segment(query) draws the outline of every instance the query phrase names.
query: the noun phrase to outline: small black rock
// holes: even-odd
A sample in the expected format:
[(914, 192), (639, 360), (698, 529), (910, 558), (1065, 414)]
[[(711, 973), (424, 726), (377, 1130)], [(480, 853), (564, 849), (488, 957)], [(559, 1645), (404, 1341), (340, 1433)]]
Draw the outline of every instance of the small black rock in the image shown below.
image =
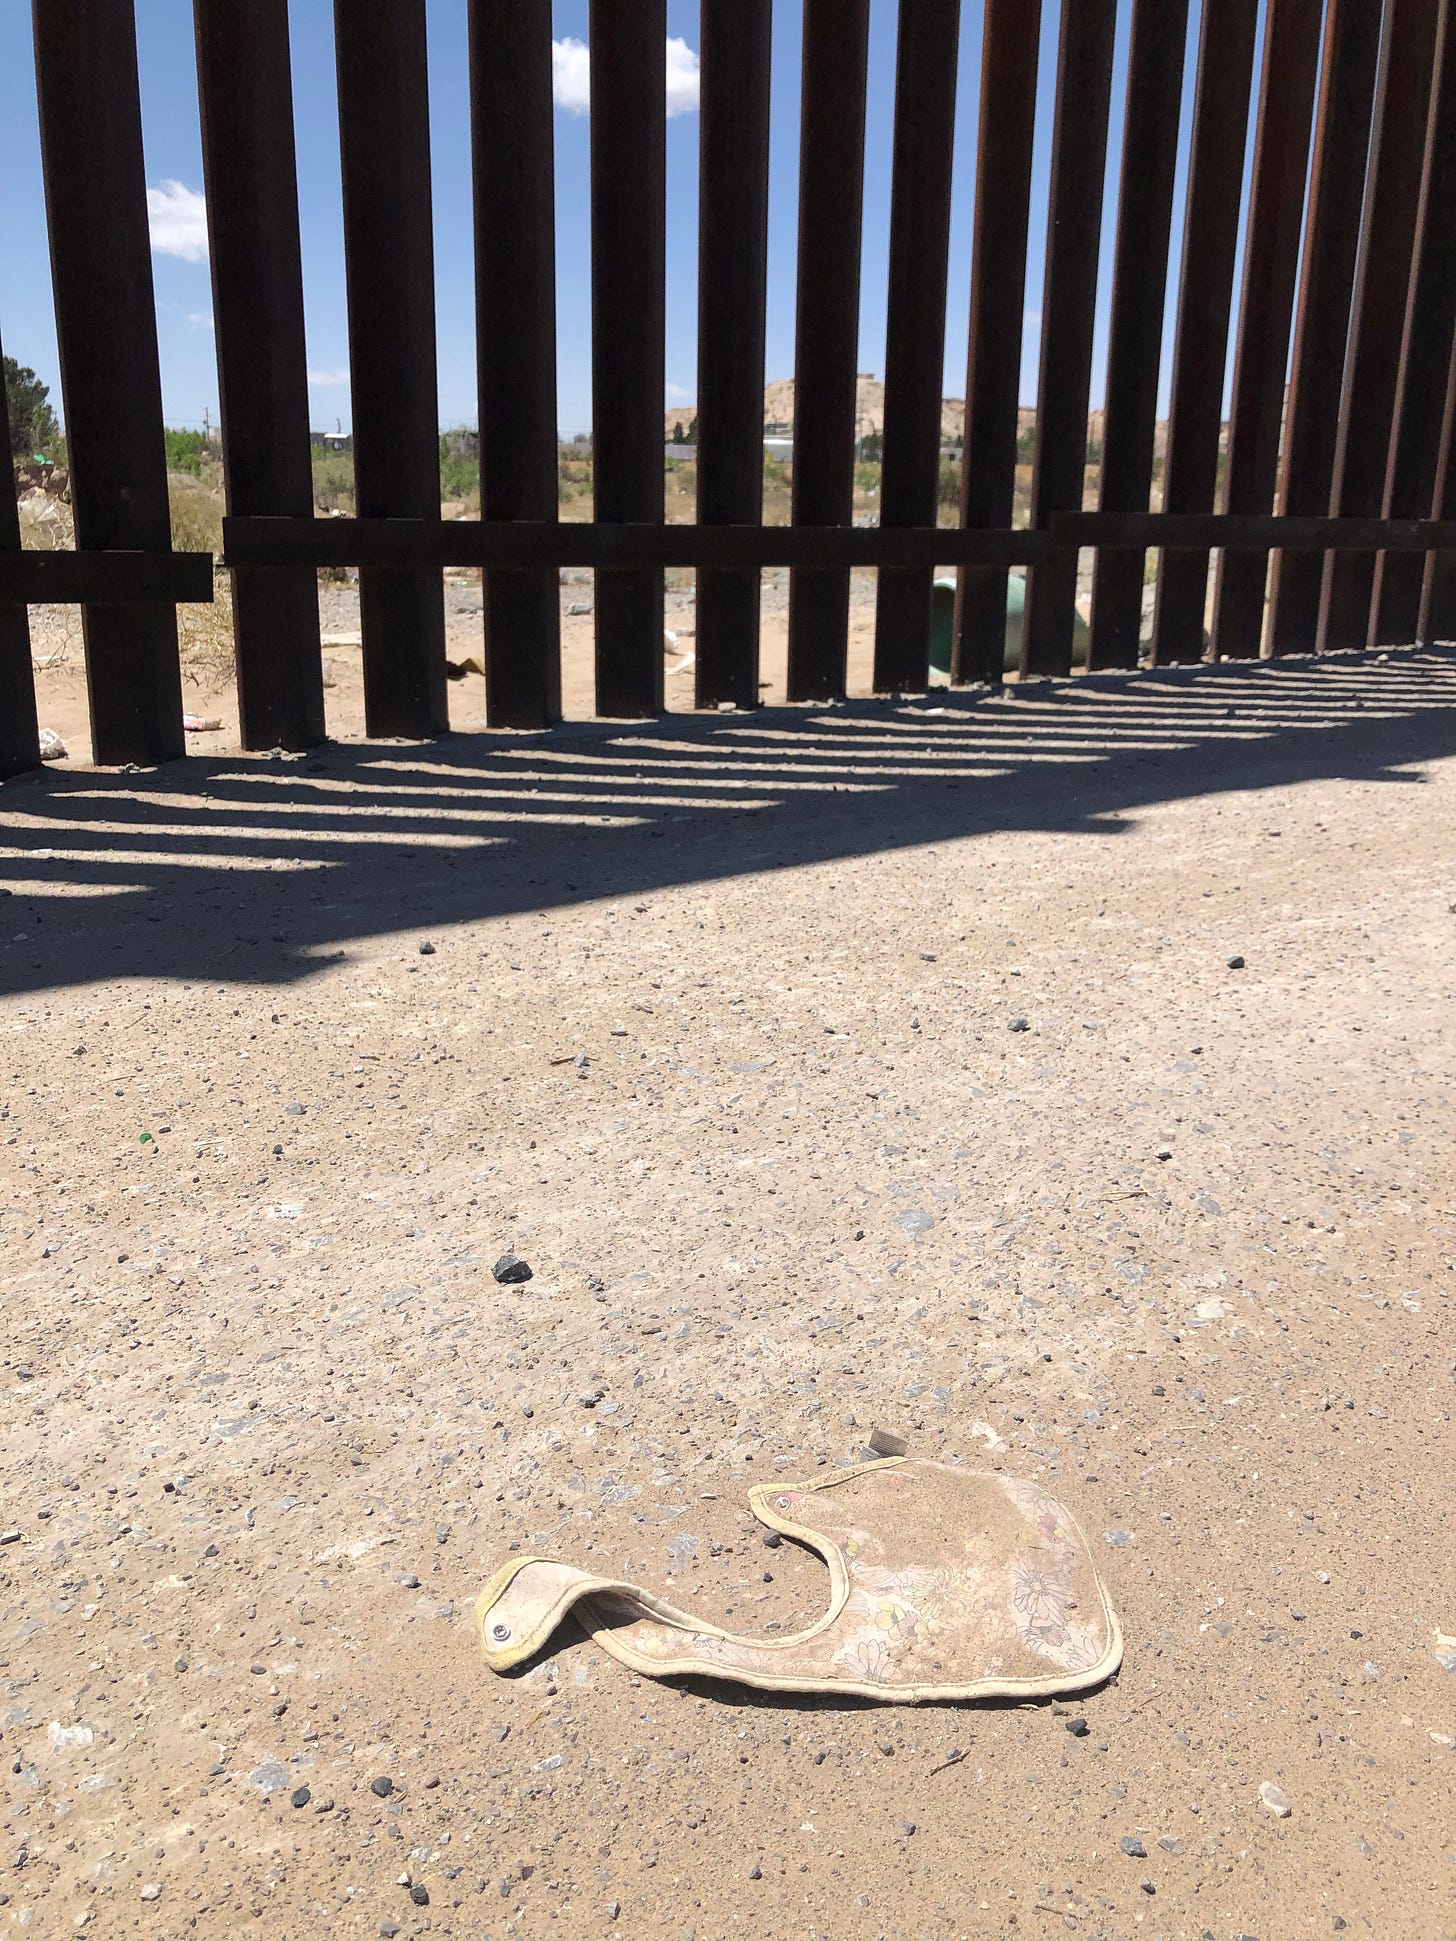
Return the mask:
[(518, 1258), (513, 1250), (508, 1250), (497, 1261), (492, 1269), (493, 1277), (498, 1284), (517, 1284), (527, 1282), (533, 1278), (533, 1271), (528, 1263)]
[(420, 955), (427, 956), (435, 954), (435, 947), (432, 943), (426, 942), (422, 942), (418, 947)]
[(1226, 960), (1228, 969), (1239, 970), (1245, 968), (1245, 958), (1241, 955), (1233, 955)]
[(1030, 1027), (1029, 1020), (1024, 1017), (1016, 1017), (1011, 1020), (1008, 1027), (1010, 1031), (1018, 1033), (1028, 1031)]
[(760, 1865), (756, 1862), (749, 1872), (748, 1879), (752, 1881), (757, 1881), (762, 1879), (762, 1874)]
[(1141, 1839), (1134, 1836), (1123, 1836), (1120, 1841), (1120, 1847), (1122, 1852), (1129, 1857), (1142, 1859), (1147, 1857), (1145, 1845)]
[(378, 1776), (371, 1783), (371, 1792), (380, 1799), (388, 1798), (394, 1792), (394, 1785), (392, 1779), (387, 1776)]
[(782, 1537), (779, 1531), (771, 1529), (764, 1533), (763, 1540), (765, 1546), (773, 1549), (781, 1546)]
[(1087, 1736), (1089, 1732), (1088, 1722), (1084, 1717), (1078, 1716), (1065, 1721), (1065, 1730), (1074, 1737), (1081, 1738)]
[(310, 1789), (307, 1785), (302, 1785), (292, 1791), (290, 1796), (291, 1804), (295, 1809), (300, 1809), (308, 1805), (312, 1796)]
[(430, 1905), (430, 1898), (427, 1888), (421, 1883), (414, 1883), (410, 1889), (410, 1896), (414, 1905), (423, 1907)]

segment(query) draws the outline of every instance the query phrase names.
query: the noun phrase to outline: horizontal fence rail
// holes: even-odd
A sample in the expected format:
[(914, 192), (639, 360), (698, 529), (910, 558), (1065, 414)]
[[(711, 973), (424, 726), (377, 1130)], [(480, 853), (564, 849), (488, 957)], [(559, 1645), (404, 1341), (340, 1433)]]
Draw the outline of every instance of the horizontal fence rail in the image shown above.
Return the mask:
[[(32, 0), (41, 149), (77, 549), (27, 550), (15, 498), (0, 493), (0, 778), (35, 766), (39, 748), (27, 606), (81, 607), (95, 761), (148, 764), (183, 752), (177, 607), (212, 600), (216, 569), (227, 570), (242, 746), (304, 748), (325, 737), (318, 573), (358, 574), (367, 732), (423, 738), (448, 727), (443, 573), (480, 570), (487, 724), (548, 729), (562, 716), (562, 572), (594, 572), (595, 704), (602, 715), (650, 718), (664, 707), (664, 573), (697, 575), (696, 706), (752, 708), (759, 701), (761, 574), (786, 570), (788, 698), (817, 703), (846, 692), (852, 572), (877, 571), (870, 684), (879, 693), (925, 690), (935, 662), (954, 683), (998, 683), (1018, 637), (1022, 676), (1445, 640), (1456, 628), (1456, 0), (897, 0), (804, 0), (800, 72), (776, 71), (773, 0), (701, 0), (696, 519), (672, 522), (663, 490), (668, 166), (664, 0), (593, 0), (589, 8), (593, 519), (558, 515), (556, 182), (550, 0), (468, 0), (469, 207), (474, 223), (472, 352), (479, 382), (480, 518), (441, 516), (433, 215), (440, 187), (427, 84), (435, 19), (425, 0), (334, 0), (356, 517), (317, 515), (309, 460), (301, 237), (287, 0), (193, 0), (227, 507), (220, 558), (171, 548), (133, 0)], [(764, 361), (771, 304), (795, 302), (790, 523), (765, 522)], [(855, 496), (861, 295), (885, 300), (887, 364), (877, 512)], [(798, 98), (798, 244), (790, 292), (769, 274), (770, 126)], [(947, 296), (956, 167), (973, 191), (970, 305), (958, 316)], [(962, 432), (948, 448), (941, 397), (946, 346), (968, 348)], [(866, 290), (865, 213), (889, 211), (885, 287)], [(1041, 320), (1035, 409), (1018, 395), (1026, 319)], [(894, 117), (888, 149), (866, 150), (879, 98)], [(1099, 267), (1112, 265), (1106, 337), (1098, 335)], [(1102, 201), (1107, 154), (1117, 157), (1117, 205)], [(956, 95), (974, 61), (980, 101)]]

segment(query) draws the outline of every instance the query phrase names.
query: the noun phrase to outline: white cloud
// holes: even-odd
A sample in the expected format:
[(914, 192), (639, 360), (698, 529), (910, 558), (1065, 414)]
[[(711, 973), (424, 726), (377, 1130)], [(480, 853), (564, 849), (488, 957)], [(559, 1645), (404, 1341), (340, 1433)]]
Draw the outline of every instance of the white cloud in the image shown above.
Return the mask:
[(153, 253), (172, 255), (191, 262), (205, 262), (208, 256), (208, 240), (205, 197), (177, 180), (167, 180), (159, 187), (146, 189), (151, 243)]
[(308, 368), (307, 379), (310, 386), (327, 387), (342, 385), (348, 383), (350, 375), (348, 367), (333, 370)]
[(587, 114), (590, 106), (589, 59), (587, 44), (571, 37), (552, 42), (553, 99), (556, 106), (571, 114)]
[(214, 330), (215, 322), (213, 312), (204, 312), (187, 313), (186, 320), (189, 326), (196, 330), (205, 330), (210, 332)]
[[(552, 43), (553, 67), (553, 99), (557, 107), (568, 113), (585, 116), (590, 111), (590, 84), (589, 53), (587, 44), (570, 36)], [(668, 37), (665, 47), (665, 110), (668, 118), (697, 111), (699, 105), (700, 75), (698, 56), (681, 37)]]
[(699, 105), (700, 75), (698, 56), (681, 37), (668, 37), (666, 44), (666, 113), (668, 118), (697, 111)]
[(692, 403), (695, 398), (695, 392), (678, 384), (669, 381), (665, 387), (665, 400), (667, 404), (684, 403)]

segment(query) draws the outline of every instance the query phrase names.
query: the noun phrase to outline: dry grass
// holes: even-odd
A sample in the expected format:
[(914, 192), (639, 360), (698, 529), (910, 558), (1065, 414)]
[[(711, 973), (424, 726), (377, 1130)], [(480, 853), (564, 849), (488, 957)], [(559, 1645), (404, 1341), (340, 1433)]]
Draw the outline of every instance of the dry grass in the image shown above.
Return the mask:
[(74, 545), (74, 530), (70, 508), (61, 502), (39, 497), (29, 497), (19, 501), (18, 508), (22, 548), (30, 550), (71, 550)]
[(181, 552), (207, 552), (217, 556), (222, 552), (222, 523), (224, 508), (222, 496), (187, 474), (169, 474), (168, 481), (172, 549)]
[(177, 609), (179, 649), (183, 679), (197, 688), (216, 688), (232, 681), (235, 669), (232, 598), (230, 577), (224, 570), (214, 570), (214, 601), (210, 604), (182, 604)]

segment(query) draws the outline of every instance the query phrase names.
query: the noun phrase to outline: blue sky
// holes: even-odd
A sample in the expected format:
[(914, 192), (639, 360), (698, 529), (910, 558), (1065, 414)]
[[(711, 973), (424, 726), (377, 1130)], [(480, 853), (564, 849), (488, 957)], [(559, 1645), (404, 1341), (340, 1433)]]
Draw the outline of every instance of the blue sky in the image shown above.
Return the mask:
[[(218, 408), (208, 269), (199, 238), (201, 171), (190, 0), (136, 0), (147, 180), (157, 197), (153, 257), (165, 415), (171, 424), (196, 424)], [(291, 20), (312, 422), (321, 429), (350, 423), (331, 7), (327, 0), (293, 0)], [(428, 0), (441, 423), (473, 423), (476, 405), (464, 0)], [(26, 6), (0, 3), (0, 70), (12, 78), (7, 112), (0, 123), (0, 333), (8, 353), (35, 367), (59, 396)], [(691, 401), (695, 390), (697, 137), (691, 77), (699, 42), (696, 0), (668, 0), (676, 112), (668, 120), (666, 405)], [(590, 428), (588, 117), (573, 109), (578, 62), (568, 49), (559, 67), (560, 97), (556, 113), (559, 416), (564, 434)], [(797, 139), (801, 10), (797, 0), (778, 0), (775, 12), (766, 377), (792, 375)], [(860, 358), (862, 370), (883, 370), (896, 10), (893, 0), (872, 0)], [(945, 393), (963, 394), (980, 53), (980, 5), (966, 0), (959, 75)], [(1023, 402), (1034, 402), (1047, 175), (1059, 5), (1045, 0), (1022, 384)], [(1101, 400), (1130, 0), (1120, 0), (1092, 402)], [(587, 0), (556, 0), (553, 31), (560, 43), (587, 39)], [(1181, 149), (1185, 156), (1200, 0), (1193, 0)], [(1167, 322), (1177, 278), (1176, 217)], [(1175, 210), (1184, 197), (1181, 162)]]

